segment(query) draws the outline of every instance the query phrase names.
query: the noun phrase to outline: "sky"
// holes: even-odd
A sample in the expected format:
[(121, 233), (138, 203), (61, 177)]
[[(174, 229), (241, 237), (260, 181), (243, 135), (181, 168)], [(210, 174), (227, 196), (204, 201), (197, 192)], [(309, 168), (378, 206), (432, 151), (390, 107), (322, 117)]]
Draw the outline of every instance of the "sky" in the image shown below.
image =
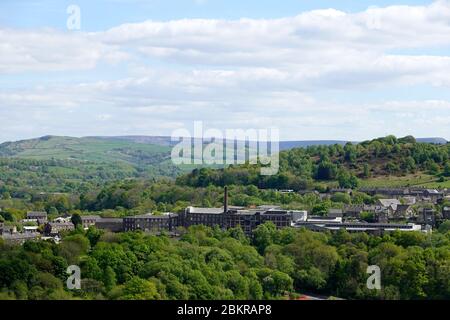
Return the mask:
[(81, 136), (148, 135), (171, 135), (176, 129), (185, 128), (193, 132), (194, 121), (203, 121), (203, 127), (221, 130), (279, 128), (281, 140), (314, 140), (323, 139), (364, 140), (387, 135), (450, 138), (450, 0), (426, 1), (356, 1), (246, 0), (100, 0), (96, 1), (26, 0), (1, 0), (0, 8), (0, 142), (31, 138), (47, 135)]

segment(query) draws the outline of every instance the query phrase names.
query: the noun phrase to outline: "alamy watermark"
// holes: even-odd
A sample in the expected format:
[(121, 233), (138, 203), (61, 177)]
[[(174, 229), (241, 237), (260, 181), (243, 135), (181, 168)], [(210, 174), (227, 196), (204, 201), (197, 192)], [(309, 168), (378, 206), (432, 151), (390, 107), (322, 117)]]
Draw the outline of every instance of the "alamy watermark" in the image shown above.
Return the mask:
[(372, 265), (367, 267), (366, 273), (370, 274), (370, 275), (367, 280), (366, 284), (368, 289), (371, 290), (381, 290), (381, 271), (379, 266), (375, 265)]
[(69, 274), (69, 276), (66, 281), (67, 289), (72, 290), (80, 290), (81, 288), (81, 272), (80, 267), (75, 265), (72, 265), (67, 268), (67, 274)]
[(77, 5), (72, 4), (67, 7), (66, 12), (69, 15), (67, 19), (66, 24), (68, 30), (80, 30), (81, 28), (81, 10), (79, 6)]
[(243, 164), (261, 164), (261, 175), (274, 175), (278, 173), (279, 167), (279, 131), (277, 128), (261, 129), (227, 129), (224, 131), (217, 129), (211, 128), (204, 130), (202, 121), (195, 121), (193, 133), (184, 128), (175, 130), (171, 135), (172, 142), (178, 142), (173, 148), (171, 154), (172, 162), (176, 165), (188, 164), (191, 165), (220, 165)]

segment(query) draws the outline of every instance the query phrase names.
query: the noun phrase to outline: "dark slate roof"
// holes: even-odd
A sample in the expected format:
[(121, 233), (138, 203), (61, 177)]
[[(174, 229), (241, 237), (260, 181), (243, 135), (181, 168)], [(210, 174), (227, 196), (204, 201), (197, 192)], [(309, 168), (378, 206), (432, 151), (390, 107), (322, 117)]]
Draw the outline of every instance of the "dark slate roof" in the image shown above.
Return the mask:
[(27, 218), (29, 216), (34, 216), (47, 217), (47, 213), (45, 212), (37, 212), (31, 211), (33, 212), (28, 212), (27, 214)]

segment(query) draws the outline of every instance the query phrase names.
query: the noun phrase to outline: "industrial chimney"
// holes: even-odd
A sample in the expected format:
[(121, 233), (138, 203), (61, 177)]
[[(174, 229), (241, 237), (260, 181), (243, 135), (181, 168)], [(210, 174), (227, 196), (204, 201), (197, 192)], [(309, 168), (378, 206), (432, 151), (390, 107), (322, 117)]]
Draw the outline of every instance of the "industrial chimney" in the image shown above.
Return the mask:
[(227, 214), (228, 212), (228, 189), (226, 185), (224, 188), (224, 213)]

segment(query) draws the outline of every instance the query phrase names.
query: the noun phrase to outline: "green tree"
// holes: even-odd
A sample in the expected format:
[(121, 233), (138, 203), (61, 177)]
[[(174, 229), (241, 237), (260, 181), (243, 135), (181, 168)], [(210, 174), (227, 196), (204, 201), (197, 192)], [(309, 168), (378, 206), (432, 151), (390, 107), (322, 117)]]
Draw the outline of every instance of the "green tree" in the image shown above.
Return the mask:
[(150, 281), (142, 279), (138, 277), (134, 277), (125, 283), (123, 290), (123, 294), (119, 299), (126, 300), (157, 300), (161, 298), (154, 283)]
[(448, 233), (446, 232), (450, 231), (450, 220), (447, 220), (442, 223), (441, 224), (439, 227), (438, 231), (441, 233)]
[(73, 223), (75, 227), (77, 227), (82, 225), (82, 221), (81, 217), (78, 213), (74, 213), (76, 214), (73, 214), (71, 218), (71, 222)]
[(115, 285), (116, 287), (116, 275), (113, 269), (109, 266), (107, 266), (104, 271), (103, 276), (103, 283), (105, 287), (108, 291), (112, 289)]
[(447, 177), (450, 177), (450, 161), (447, 161), (444, 166), (443, 175)]
[(338, 173), (338, 178), (339, 186), (342, 188), (357, 188), (359, 184), (359, 182), (356, 176), (345, 170), (341, 170), (339, 174)]
[(349, 194), (345, 193), (338, 193), (340, 192), (333, 194), (331, 198), (332, 201), (335, 202), (349, 204), (351, 203), (351, 198)]
[(328, 211), (330, 207), (327, 203), (323, 202), (320, 203), (315, 205), (314, 206), (312, 209), (312, 214), (317, 215), (324, 216), (328, 214)]
[(103, 230), (100, 230), (92, 226), (90, 226), (86, 233), (86, 237), (87, 237), (90, 243), (91, 247), (93, 247), (97, 244), (104, 232)]
[(328, 161), (321, 161), (318, 166), (317, 168), (317, 172), (316, 177), (318, 180), (333, 180), (336, 176), (337, 169), (335, 165)]
[(363, 177), (365, 178), (369, 178), (371, 176), (371, 172), (370, 167), (368, 163), (365, 163), (363, 166)]
[(276, 227), (273, 223), (269, 222), (258, 226), (254, 231), (253, 236), (254, 245), (257, 247), (258, 251), (262, 254), (268, 246), (272, 244), (276, 233)]

